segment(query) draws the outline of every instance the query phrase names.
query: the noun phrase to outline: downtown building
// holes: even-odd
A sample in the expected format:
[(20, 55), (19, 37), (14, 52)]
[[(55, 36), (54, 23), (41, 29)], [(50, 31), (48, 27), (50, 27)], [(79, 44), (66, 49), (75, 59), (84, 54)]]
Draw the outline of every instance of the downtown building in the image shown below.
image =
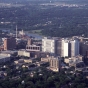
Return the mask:
[(16, 39), (12, 37), (8, 38), (5, 38), (4, 41), (4, 50), (12, 50), (16, 48)]
[(71, 57), (71, 45), (70, 41), (66, 39), (62, 39), (61, 48), (61, 56), (64, 57)]
[(57, 54), (57, 40), (55, 39), (44, 37), (46, 38), (42, 39), (42, 52), (47, 52), (54, 55)]
[(49, 65), (49, 69), (55, 72), (59, 72), (61, 67), (61, 57), (57, 57), (51, 56), (53, 57), (50, 57), (49, 61), (50, 67)]
[(78, 39), (77, 38), (71, 39), (65, 38), (67, 39), (61, 38), (63, 39), (58, 39), (48, 38), (44, 37), (46, 38), (42, 39), (42, 50), (43, 52), (47, 52), (51, 54), (51, 55), (54, 54), (52, 55), (57, 55), (63, 57), (73, 57), (79, 55), (79, 49), (80, 45), (79, 47), (80, 44)]
[(88, 57), (88, 38), (82, 38), (80, 41), (80, 55), (82, 55)]
[(71, 45), (71, 57), (73, 57), (79, 55), (79, 40), (78, 39), (74, 39), (70, 41)]
[(77, 39), (62, 39), (61, 46), (61, 57), (73, 57), (79, 55), (79, 40)]
[(28, 39), (27, 43), (26, 48), (27, 51), (31, 51), (32, 53), (32, 51), (37, 52), (41, 51), (41, 45), (35, 44), (33, 44), (33, 40), (32, 39)]

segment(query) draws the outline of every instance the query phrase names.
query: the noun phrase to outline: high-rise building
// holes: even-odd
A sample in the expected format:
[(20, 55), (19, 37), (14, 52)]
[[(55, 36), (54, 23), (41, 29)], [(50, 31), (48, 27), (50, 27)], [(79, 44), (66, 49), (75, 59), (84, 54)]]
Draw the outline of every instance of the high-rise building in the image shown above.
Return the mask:
[(87, 55), (88, 49), (88, 42), (82, 41), (84, 42), (80, 42), (80, 55), (84, 55), (83, 56)]
[(57, 72), (60, 71), (61, 63), (61, 58), (59, 57), (53, 57), (53, 55), (50, 59), (50, 70)]
[(56, 54), (57, 49), (56, 51), (56, 49), (57, 45), (55, 44), (57, 44), (55, 39), (48, 38), (44, 38), (43, 40), (42, 38), (42, 51), (44, 52), (48, 52), (52, 54)]
[(71, 43), (71, 57), (79, 55), (79, 40), (77, 39), (72, 40), (70, 41)]
[(71, 45), (69, 40), (67, 39), (62, 39), (61, 48), (62, 46), (61, 51), (61, 56), (64, 57), (70, 57), (71, 55), (71, 51), (70, 53), (71, 49)]
[(16, 48), (16, 39), (11, 37), (12, 38), (5, 38), (4, 41), (4, 50), (11, 50)]
[(57, 55), (61, 56), (61, 44), (62, 42), (60, 38), (58, 41), (57, 39), (57, 48), (56, 46), (57, 51)]
[(79, 40), (77, 39), (69, 40), (71, 39), (62, 39), (61, 48), (61, 56), (64, 57), (71, 57), (79, 55)]
[(80, 54), (80, 55), (87, 56), (88, 58), (88, 38), (80, 37), (80, 52), (79, 50)]

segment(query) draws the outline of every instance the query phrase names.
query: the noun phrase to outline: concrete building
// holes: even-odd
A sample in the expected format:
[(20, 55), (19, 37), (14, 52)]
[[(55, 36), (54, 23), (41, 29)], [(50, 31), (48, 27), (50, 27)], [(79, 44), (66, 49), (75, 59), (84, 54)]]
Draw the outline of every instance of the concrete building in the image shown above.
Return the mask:
[(79, 56), (74, 57), (66, 58), (68, 57), (64, 58), (64, 62), (70, 66), (70, 67), (74, 66), (75, 67), (77, 63), (83, 62), (83, 56), (77, 55)]
[(43, 58), (42, 56), (41, 61), (44, 62), (49, 62), (50, 61), (50, 57), (47, 57)]
[(4, 50), (11, 50), (16, 48), (16, 39), (11, 37), (12, 38), (5, 38), (4, 41)]
[(83, 61), (83, 56), (79, 55), (75, 57), (69, 57), (71, 58), (68, 57), (64, 58), (64, 62), (70, 65), (72, 65), (76, 63), (77, 62)]
[(71, 51), (70, 53), (71, 49), (71, 45), (69, 40), (67, 39), (62, 39), (62, 44), (61, 48), (62, 46), (61, 52), (61, 56), (64, 57), (71, 57)]
[(68, 56), (67, 57), (70, 55), (69, 54), (69, 42), (65, 42), (64, 45), (64, 57)]
[(27, 67), (29, 69), (31, 65), (35, 65), (36, 64), (32, 64), (36, 62), (36, 59), (34, 58), (30, 58), (28, 59), (20, 59), (16, 61), (14, 61), (15, 66), (16, 64), (16, 69), (18, 69), (20, 67), (25, 68), (23, 67)]
[(88, 41), (84, 41), (80, 42), (80, 55), (84, 55), (83, 56), (87, 55), (88, 47)]
[(79, 55), (79, 40), (75, 39), (70, 41), (71, 43), (71, 57)]
[(88, 38), (81, 37), (80, 40), (80, 55), (82, 55), (88, 57)]
[(26, 50), (29, 51), (41, 51), (41, 46), (33, 45), (26, 45)]
[(75, 67), (75, 71), (82, 71), (82, 73), (85, 69), (86, 71), (85, 65), (83, 61), (79, 61), (81, 62), (76, 63)]
[(15, 64), (24, 63), (22, 64), (27, 63), (33, 63), (37, 60), (34, 58), (30, 58), (28, 59), (20, 59), (16, 61), (14, 61)]
[(61, 39), (58, 39), (57, 42), (57, 49), (56, 47), (57, 51), (57, 55), (61, 56), (61, 43), (62, 43)]
[(30, 57), (30, 52), (27, 51), (23, 49), (22, 49), (18, 51), (18, 56), (23, 56)]
[(57, 48), (56, 44), (56, 40), (54, 39), (49, 38), (45, 37), (46, 38), (42, 39), (42, 51), (44, 52), (48, 52), (52, 54), (56, 54), (57, 53), (56, 50), (56, 46)]
[(61, 58), (59, 57), (51, 57), (50, 60), (49, 64), (50, 62), (50, 68), (49, 69), (56, 72), (59, 72), (61, 67)]
[(0, 55), (7, 56), (11, 56), (9, 57), (16, 55), (17, 55), (17, 51), (14, 51), (8, 50), (6, 51), (2, 51), (1, 50)]
[(61, 56), (64, 57), (71, 57), (79, 55), (79, 40), (77, 39), (62, 39), (61, 48)]
[(30, 57), (40, 58), (43, 57), (43, 58), (51, 55), (49, 54), (51, 53), (44, 52), (38, 51), (40, 52), (36, 51), (38, 52), (33, 51), (31, 52), (30, 53)]

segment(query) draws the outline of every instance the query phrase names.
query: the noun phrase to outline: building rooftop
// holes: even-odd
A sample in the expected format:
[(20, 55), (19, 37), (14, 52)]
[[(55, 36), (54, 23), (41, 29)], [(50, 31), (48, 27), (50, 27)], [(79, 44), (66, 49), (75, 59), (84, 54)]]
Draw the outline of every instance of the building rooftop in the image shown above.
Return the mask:
[(1, 51), (2, 54), (13, 54), (17, 52), (16, 50), (14, 51), (8, 50), (6, 51)]
[(9, 56), (5, 56), (0, 54), (0, 59), (5, 58), (11, 57)]

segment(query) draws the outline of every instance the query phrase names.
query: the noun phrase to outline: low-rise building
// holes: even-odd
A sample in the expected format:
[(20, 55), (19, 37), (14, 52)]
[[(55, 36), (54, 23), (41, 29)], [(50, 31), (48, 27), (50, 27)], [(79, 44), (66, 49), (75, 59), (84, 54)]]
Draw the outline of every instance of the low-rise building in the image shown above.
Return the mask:
[(28, 59), (20, 59), (16, 61), (14, 61), (15, 64), (24, 63), (22, 64), (27, 63), (34, 63), (36, 61), (35, 58), (30, 58)]
[(69, 57), (65, 57), (64, 60), (64, 62), (70, 65), (76, 64), (74, 63), (76, 62), (83, 61), (83, 56), (79, 55), (78, 56), (67, 58)]
[(30, 57), (30, 52), (25, 50), (26, 49), (22, 49), (18, 51), (18, 56), (23, 56)]
[(34, 58), (30, 58), (28, 59), (24, 59), (24, 62), (27, 63), (33, 63), (37, 60)]
[(45, 57), (47, 58), (41, 58), (41, 61), (45, 62), (49, 62), (50, 61), (50, 57)]
[(82, 61), (81, 61), (75, 64), (75, 71), (84, 71), (86, 69), (85, 66), (84, 62)]
[(10, 57), (14, 55), (17, 55), (17, 51), (7, 50), (5, 51), (1, 51), (0, 54), (4, 56), (10, 56)]
[(40, 51), (41, 51), (41, 46), (35, 45), (27, 45), (26, 48), (27, 51), (37, 51), (35, 52)]
[(32, 65), (35, 61), (35, 58), (31, 58), (29, 59), (20, 59), (16, 61), (14, 61), (15, 66), (16, 64), (16, 69), (20, 68), (21, 67), (25, 68), (23, 67), (25, 67), (29, 68), (31, 64)]

